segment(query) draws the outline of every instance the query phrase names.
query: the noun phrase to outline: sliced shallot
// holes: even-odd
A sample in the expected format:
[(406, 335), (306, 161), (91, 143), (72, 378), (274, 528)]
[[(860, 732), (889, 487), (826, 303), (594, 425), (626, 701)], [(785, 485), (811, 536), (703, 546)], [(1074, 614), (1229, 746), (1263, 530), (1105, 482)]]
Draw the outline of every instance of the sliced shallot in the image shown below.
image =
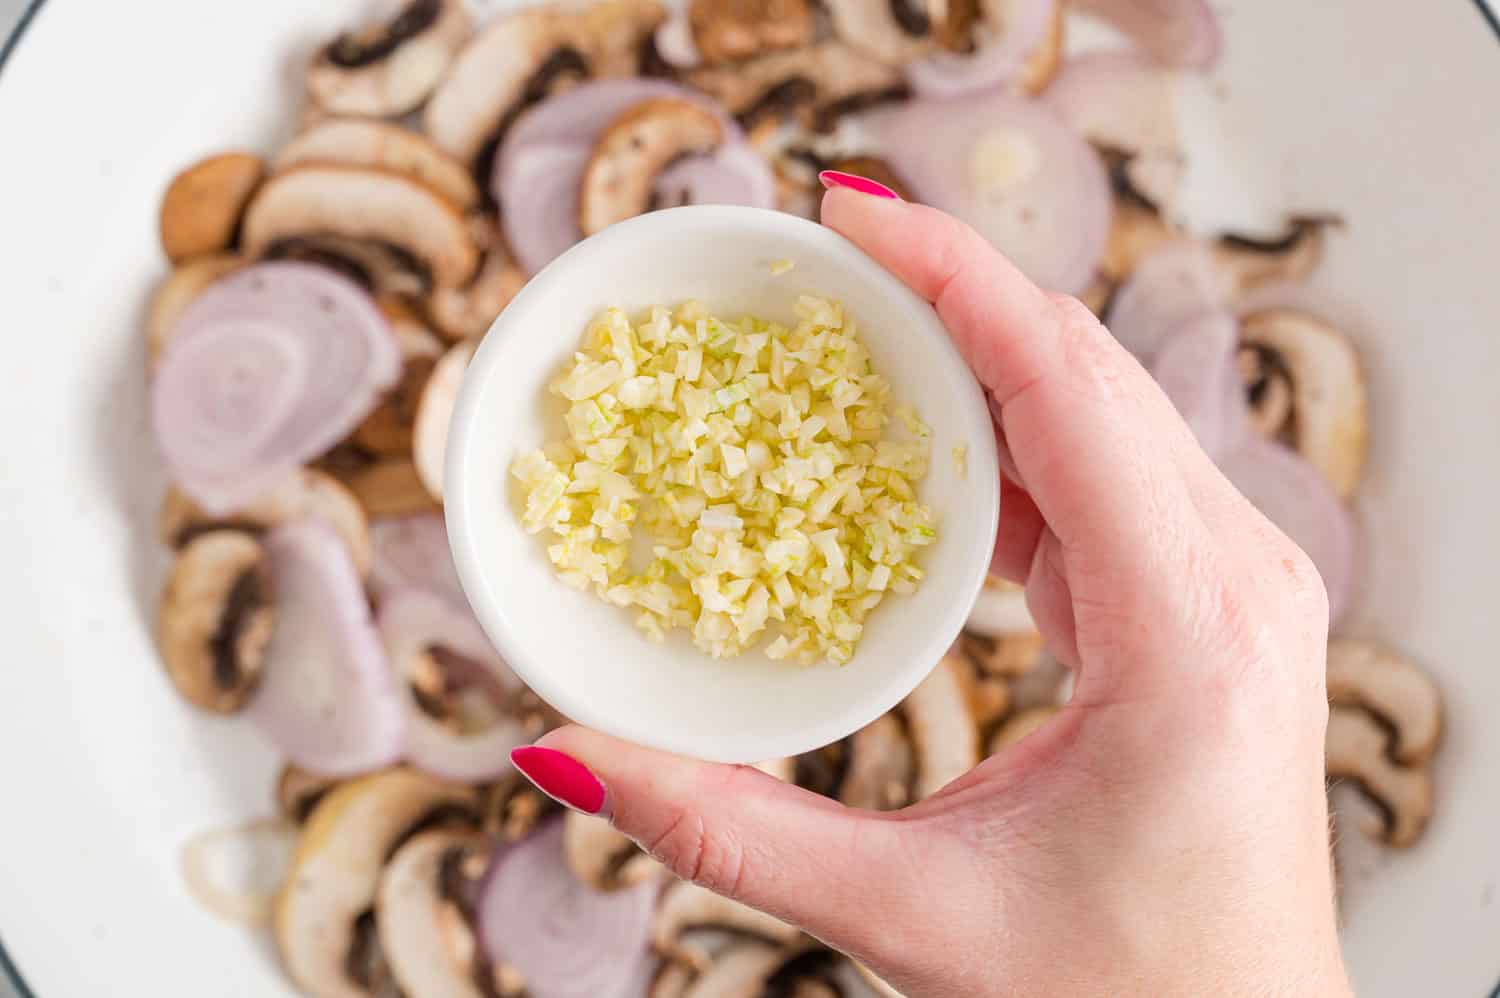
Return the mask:
[(1330, 626), (1336, 626), (1354, 593), (1359, 556), (1359, 536), (1353, 515), (1331, 488), (1319, 470), (1285, 445), (1251, 434), (1242, 445), (1219, 462), (1222, 472), (1258, 509), (1309, 556), (1321, 576), (1328, 593)]
[(1119, 342), (1149, 368), (1164, 340), (1177, 329), (1198, 316), (1219, 311), (1226, 303), (1222, 280), (1209, 252), (1202, 244), (1184, 239), (1167, 244), (1144, 257), (1112, 299), (1105, 323)]
[(441, 514), (433, 512), (384, 517), (373, 520), (370, 525), (371, 562), (369, 585), (377, 601), (400, 589), (418, 589), (438, 595), (462, 609), (468, 605), (452, 560), (445, 524)]
[(329, 448), (361, 422), (401, 373), (401, 352), (388, 323), (367, 293), (353, 282), (325, 268), (302, 263), (274, 262), (255, 265), (214, 282), (186, 307), (177, 323), (152, 381), (152, 419), (155, 433), (176, 483), (210, 513), (223, 514), (266, 492), (298, 467)]
[(1228, 312), (1208, 312), (1190, 320), (1166, 337), (1156, 354), (1150, 372), (1192, 430), (1205, 452), (1216, 460), (1239, 447), (1250, 432), (1248, 402), (1237, 359), (1238, 323)]
[(1208, 69), (1218, 60), (1222, 45), (1222, 37), (1217, 17), (1206, 0), (1071, 0), (1078, 9), (1094, 16), (1116, 28), (1154, 59), (1167, 65), (1198, 69)]
[(276, 625), (265, 653), (265, 665), (259, 687), (246, 711), (281, 752), (302, 768), (327, 776), (347, 776), (372, 770), (398, 759), (402, 744), (402, 708), (360, 581), (344, 542), (333, 529), (316, 520), (297, 520), (269, 531), (264, 541), (277, 608)]
[(1112, 197), (1107, 173), (1096, 151), (1039, 102), (997, 93), (946, 101), (916, 101), (872, 112), (862, 119), (879, 153), (908, 184), (916, 198), (965, 219), (1045, 289), (1072, 294), (1080, 293), (1091, 281), (1106, 246), (1112, 210)]
[(951, 98), (992, 90), (1020, 77), (1030, 55), (1045, 38), (1057, 0), (990, 0), (980, 8), (1002, 7), (998, 17), (983, 14), (975, 27), (975, 50), (967, 55), (943, 51), (916, 61), (907, 67), (908, 79), (916, 95), (934, 98)]
[[(442, 778), (463, 782), (489, 780), (510, 770), (509, 751), (531, 741), (531, 734), (520, 720), (505, 713), (500, 702), (521, 690), (521, 683), (493, 647), (470, 613), (438, 595), (420, 590), (404, 590), (385, 596), (378, 610), (378, 625), (396, 685), (401, 692), (405, 721), (405, 755), (410, 764)], [(413, 681), (435, 664), (437, 651), (446, 653), (440, 667), (443, 682), (453, 680), (463, 685), (456, 693), (471, 706), (479, 704), (489, 725), (469, 734), (427, 714), (413, 691)]]
[(594, 891), (571, 873), (563, 858), (563, 822), (551, 821), (525, 840), (499, 852), (479, 897), (478, 919), (481, 942), (492, 963), (512, 968), (523, 978), (531, 998), (625, 998), (638, 976), (638, 962), (646, 957), (657, 889), (654, 879), (627, 889), (606, 893)]
[[(496, 160), (491, 189), (500, 206), (506, 237), (523, 269), (533, 274), (583, 237), (578, 222), (578, 190), (599, 134), (626, 110), (651, 98), (677, 97), (712, 106), (718, 115), (724, 112), (701, 95), (664, 81), (640, 80), (601, 80), (584, 84), (532, 107), (508, 130)], [(768, 164), (745, 145), (744, 132), (727, 115), (722, 117), (726, 139), (716, 152), (688, 158), (668, 171), (690, 171), (693, 191), (713, 200), (693, 203), (732, 203), (774, 208), (775, 188)]]

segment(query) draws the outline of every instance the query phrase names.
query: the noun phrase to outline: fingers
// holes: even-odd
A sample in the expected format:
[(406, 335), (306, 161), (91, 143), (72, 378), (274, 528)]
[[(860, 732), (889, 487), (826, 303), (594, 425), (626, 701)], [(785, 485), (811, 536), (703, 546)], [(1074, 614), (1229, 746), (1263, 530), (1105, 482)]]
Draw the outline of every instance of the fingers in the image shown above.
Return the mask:
[[(903, 875), (909, 864), (901, 845), (901, 822), (867, 812), (854, 811), (749, 767), (711, 764), (635, 746), (574, 725), (547, 734), (535, 748), (561, 753), (602, 782), (603, 791), (595, 796), (584, 787), (584, 810), (607, 813), (613, 823), (677, 875), (788, 921), (833, 945), (867, 953), (884, 929), (850, 913), (904, 910), (901, 893), (911, 894), (916, 880)], [(533, 773), (537, 763), (517, 758), (517, 766), (552, 796), (567, 797), (578, 778), (561, 793), (546, 784), (548, 772)], [(567, 763), (548, 759), (545, 764), (566, 770)]]

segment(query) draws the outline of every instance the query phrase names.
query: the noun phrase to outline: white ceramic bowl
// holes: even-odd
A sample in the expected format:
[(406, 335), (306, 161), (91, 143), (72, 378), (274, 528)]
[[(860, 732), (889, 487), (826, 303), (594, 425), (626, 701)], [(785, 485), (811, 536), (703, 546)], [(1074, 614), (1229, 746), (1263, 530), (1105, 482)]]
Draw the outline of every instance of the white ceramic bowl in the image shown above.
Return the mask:
[[(469, 367), (450, 431), (445, 491), (450, 539), (461, 579), (482, 625), (522, 678), (551, 705), (581, 723), (639, 743), (720, 761), (751, 762), (803, 752), (848, 735), (895, 705), (928, 673), (957, 635), (983, 581), (993, 546), (1000, 500), (992, 423), (981, 391), (931, 307), (837, 233), (791, 215), (750, 208), (697, 206), (658, 211), (619, 224), (569, 250), (533, 279), (494, 324)], [(679, 634), (658, 646), (635, 630), (631, 613), (560, 583), (546, 557), (543, 538), (525, 533), (515, 512), (509, 466), (514, 457), (562, 433), (561, 409), (545, 388), (576, 349), (588, 321), (613, 304), (632, 310), (698, 298), (720, 314), (747, 314), (793, 322), (792, 305), (804, 293), (841, 300), (858, 324), (876, 370), (891, 380), (897, 400), (912, 404), (933, 429), (933, 462), (919, 496), (938, 513), (939, 538), (921, 560), (928, 576), (915, 595), (888, 599), (872, 615), (853, 659), (845, 665), (804, 667), (768, 659), (756, 649), (728, 661), (714, 661)], [(967, 447), (968, 471), (961, 476), (950, 454), (957, 444)], [(773, 276), (771, 263), (791, 259), (793, 270)]]

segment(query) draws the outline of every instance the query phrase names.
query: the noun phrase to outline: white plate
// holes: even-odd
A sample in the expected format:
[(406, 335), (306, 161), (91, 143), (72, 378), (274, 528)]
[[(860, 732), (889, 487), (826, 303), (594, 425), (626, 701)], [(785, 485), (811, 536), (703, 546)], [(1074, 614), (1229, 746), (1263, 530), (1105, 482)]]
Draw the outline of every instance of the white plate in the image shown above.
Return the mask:
[[(0, 283), (5, 293), (4, 471), (0, 471), (0, 599), (8, 644), (0, 680), (0, 817), (0, 938), (39, 998), (101, 994), (262, 996), (288, 993), (263, 941), (205, 915), (184, 893), (177, 850), (190, 833), (268, 810), (274, 761), (246, 724), (201, 718), (182, 706), (160, 674), (148, 629), (161, 567), (151, 528), (162, 481), (145, 422), (141, 313), (147, 292), (164, 267), (155, 240), (155, 208), (166, 178), (193, 157), (238, 142), (268, 149), (293, 123), (298, 64), (315, 40), (350, 22), (363, 0), (106, 3), (51, 1), (39, 13), (0, 78)], [(1473, 4), (1462, 0), (1240, 0), (1223, 4), (1228, 44), (1218, 142), (1196, 150), (1234, 177), (1247, 211), (1334, 210), (1350, 220), (1319, 280), (1364, 344), (1373, 396), (1371, 475), (1360, 508), (1374, 540), (1368, 592), (1347, 630), (1390, 640), (1430, 665), (1446, 689), (1452, 724), (1438, 765), (1439, 811), (1429, 834), (1412, 853), (1348, 862), (1347, 952), (1363, 996), (1485, 995), (1500, 976), (1500, 725), (1494, 627), (1500, 545), (1500, 391), (1500, 44)]]

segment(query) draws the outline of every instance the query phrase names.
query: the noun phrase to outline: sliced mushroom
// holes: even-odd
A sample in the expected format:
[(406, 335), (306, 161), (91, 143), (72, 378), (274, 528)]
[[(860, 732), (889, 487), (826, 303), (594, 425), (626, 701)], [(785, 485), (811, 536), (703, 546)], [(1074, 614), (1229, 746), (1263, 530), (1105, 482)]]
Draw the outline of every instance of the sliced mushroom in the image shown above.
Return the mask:
[(178, 555), (164, 591), (158, 613), (158, 638), (167, 673), (181, 694), (198, 707), (221, 713), (233, 713), (246, 703), (260, 675), (275, 616), (264, 551), (256, 538), (236, 530), (211, 530), (192, 540)]
[(1067, 13), (1065, 3), (1054, 1), (1048, 26), (1042, 39), (1027, 58), (1022, 67), (1019, 82), (1020, 89), (1027, 94), (1034, 95), (1040, 94), (1057, 75), (1062, 65), (1067, 37), (1066, 33)]
[(424, 387), (443, 350), (443, 343), (403, 305), (388, 303), (381, 308), (392, 320), (392, 326), (402, 346), (403, 366), (401, 378), (350, 436), (350, 441), (369, 452), (382, 458), (411, 454), (417, 408)]
[(335, 529), (348, 547), (355, 566), (362, 575), (368, 572), (371, 556), (371, 544), (367, 519), (355, 495), (331, 476), (313, 469), (301, 469), (252, 503), (222, 517), (211, 516), (177, 487), (170, 488), (164, 498), (159, 517), (160, 537), (170, 547), (181, 547), (206, 532), (231, 529), (257, 534), (294, 519), (309, 517), (323, 520)]
[(774, 917), (727, 898), (687, 881), (673, 881), (662, 893), (651, 935), (651, 945), (668, 959), (700, 967), (704, 964), (704, 950), (695, 944), (685, 942), (685, 937), (695, 930), (712, 929), (778, 944), (790, 944), (800, 936), (798, 930)]
[(247, 204), (265, 174), (265, 165), (259, 157), (248, 153), (236, 152), (217, 155), (196, 163), (179, 173), (171, 182), (163, 198), (159, 218), (160, 240), (166, 255), (175, 264), (200, 255), (220, 252), (231, 249)]
[(1339, 496), (1349, 498), (1358, 487), (1367, 451), (1367, 397), (1358, 354), (1350, 339), (1335, 327), (1310, 314), (1289, 309), (1272, 309), (1244, 316), (1240, 327), (1241, 358), (1255, 426), (1267, 436), (1288, 443), (1319, 469)]
[(470, 20), (462, 0), (409, 0), (394, 17), (339, 36), (319, 52), (308, 69), (307, 90), (321, 108), (339, 115), (394, 116), (413, 110), (432, 92), (470, 32)]
[(1267, 239), (1253, 238), (1235, 234), (1223, 234), (1213, 245), (1214, 258), (1227, 286), (1237, 295), (1271, 283), (1284, 281), (1293, 282), (1308, 278), (1322, 260), (1328, 227), (1338, 224), (1337, 220), (1329, 217), (1303, 216), (1289, 219), (1285, 234)]
[(664, 998), (674, 994), (689, 998), (843, 998), (845, 991), (836, 974), (843, 959), (831, 951), (818, 946), (776, 947), (757, 940), (733, 940), (718, 950), (708, 965), (700, 971), (679, 991), (667, 990), (660, 976), (651, 998)]
[(659, 98), (643, 101), (620, 116), (601, 134), (584, 172), (579, 193), (579, 226), (585, 236), (593, 234), (617, 222), (649, 210), (656, 176), (668, 165), (685, 156), (709, 153), (724, 140), (724, 128), (718, 116), (699, 102), (675, 98)]
[(1432, 812), (1433, 792), (1431, 776), (1426, 767), (1408, 767), (1394, 761), (1392, 736), (1370, 713), (1355, 707), (1335, 706), (1330, 710), (1326, 741), (1326, 764), (1328, 778), (1352, 780), (1380, 813), (1380, 820), (1366, 826), (1366, 834), (1397, 848), (1408, 848), (1419, 839)]
[(474, 791), (403, 768), (394, 768), (353, 780), (332, 791), (316, 806), (303, 831), (289, 876), (275, 904), (274, 930), (277, 947), (288, 973), (301, 989), (320, 998), (369, 998), (368, 989), (350, 972), (358, 966), (356, 922), (364, 921), (368, 931), (374, 928), (370, 915), (385, 862), (411, 831), (444, 810), (472, 808)]
[(480, 191), (465, 166), (439, 148), (425, 136), (394, 123), (360, 118), (331, 118), (320, 122), (294, 137), (275, 158), (274, 166), (278, 170), (305, 163), (332, 163), (374, 168), (404, 175), (428, 185), (461, 210), (468, 211), (479, 206)]
[(381, 948), (395, 980), (405, 995), (438, 998), (486, 998), (478, 979), (481, 958), (466, 897), (459, 896), (483, 874), (490, 852), (483, 837), (466, 830), (437, 829), (416, 835), (394, 853), (381, 876), (375, 901), (376, 923)]
[(929, 675), (902, 703), (901, 709), (907, 721), (917, 758), (917, 770), (914, 789), (916, 799), (925, 798), (974, 767), (979, 760), (978, 738), (974, 721), (970, 712), (962, 681), (963, 661), (951, 651)]
[(1005, 677), (984, 670), (962, 642), (957, 652), (953, 653), (953, 659), (960, 674), (971, 716), (980, 729), (986, 729), (1001, 718), (1009, 711), (1011, 703), (1009, 680)]
[(697, 51), (704, 62), (714, 64), (740, 61), (770, 51), (799, 48), (812, 42), (814, 33), (813, 11), (806, 0), (691, 0), (688, 11), (688, 21)]
[(957, 26), (949, 23), (950, 3), (946, 0), (825, 0), (834, 32), (849, 45), (885, 63), (899, 66), (928, 54), (938, 47), (940, 38), (949, 39), (959, 33)]
[(1393, 757), (1404, 765), (1417, 765), (1429, 761), (1435, 752), (1443, 729), (1443, 710), (1440, 692), (1431, 677), (1413, 663), (1386, 647), (1371, 641), (1352, 639), (1335, 639), (1328, 642), (1327, 683), (1329, 700), (1335, 705), (1359, 707), (1383, 721), (1394, 734)]
[(448, 431), (453, 409), (465, 370), (478, 344), (472, 341), (464, 341), (454, 345), (439, 359), (427, 380), (419, 401), (414, 426), (413, 451), (416, 470), (423, 486), (434, 499), (441, 503), (443, 492), (443, 475)]
[(336, 471), (330, 469), (355, 495), (369, 517), (394, 516), (439, 510), (441, 505), (426, 488), (414, 462), (406, 458), (371, 459), (367, 455), (354, 466)]
[(1036, 626), (1028, 608), (1025, 588), (991, 574), (986, 579), (979, 597), (966, 622), (967, 631), (987, 637), (1000, 637), (1015, 633), (1036, 633)]
[(266, 260), (287, 260), (315, 264), (340, 273), (372, 293), (385, 297), (418, 297), (427, 293), (432, 285), (430, 272), (423, 262), (400, 247), (376, 241), (329, 234), (305, 234), (278, 239), (267, 246), (261, 257)]
[(661, 865), (637, 847), (633, 841), (617, 830), (605, 819), (570, 811), (564, 818), (564, 856), (570, 870), (581, 881), (601, 891), (612, 891), (634, 886), (662, 873)]
[[(1122, 183), (1117, 179), (1113, 213), (1109, 237), (1100, 267), (1101, 276), (1111, 284), (1119, 284), (1128, 278), (1140, 261), (1165, 245), (1182, 237), (1182, 231), (1166, 219), (1154, 204), (1135, 193), (1134, 188)], [(1119, 170), (1114, 170), (1114, 177), (1120, 177)]]
[(335, 236), (389, 247), (408, 256), (432, 287), (457, 287), (467, 283), (477, 267), (479, 250), (464, 217), (456, 207), (427, 185), (399, 174), (348, 165), (306, 163), (278, 172), (264, 183), (246, 210), (243, 231), (244, 252), (252, 256), (263, 255), (277, 245), (291, 239)]
[(1021, 711), (1009, 718), (992, 736), (988, 745), (988, 755), (994, 755), (1020, 741), (1037, 730), (1058, 713), (1061, 708), (1054, 706), (1038, 706)]
[(965, 632), (962, 641), (964, 650), (983, 672), (992, 676), (1011, 678), (1027, 674), (1036, 668), (1044, 648), (1044, 643), (1040, 633), (1022, 631), (991, 637)]
[(220, 918), (245, 926), (261, 927), (270, 921), (275, 897), (289, 867), (297, 835), (296, 825), (280, 817), (269, 817), (199, 832), (182, 845), (179, 864), (188, 890), (201, 905)]
[(146, 319), (148, 368), (154, 369), (170, 340), (178, 319), (193, 299), (211, 284), (245, 265), (243, 258), (234, 253), (215, 253), (187, 259), (180, 264), (165, 278), (152, 295)]
[(279, 812), (284, 818), (298, 824), (305, 822), (313, 810), (326, 794), (339, 785), (339, 780), (306, 770), (294, 764), (288, 764), (283, 767), (275, 789), (275, 797)]
[(570, 79), (635, 76), (642, 46), (665, 17), (664, 8), (654, 0), (603, 0), (585, 7), (535, 6), (493, 20), (465, 46), (424, 110), (423, 128), (441, 148), (465, 163), (474, 164), (496, 141), (519, 109), (542, 99)]
[(487, 834), (509, 842), (519, 841), (531, 833), (540, 822), (561, 810), (561, 805), (541, 792), (517, 773), (512, 773), (480, 789), (480, 803), (481, 829)]
[(823, 41), (802, 49), (773, 52), (731, 67), (705, 67), (687, 72), (685, 81), (721, 102), (750, 126), (763, 119), (796, 115), (808, 126), (826, 130), (840, 115), (905, 94), (905, 84), (899, 70), (864, 54), (839, 41)]
[(491, 247), (473, 281), (464, 288), (437, 288), (427, 299), (427, 313), (439, 331), (450, 340), (476, 339), (484, 335), (499, 314), (524, 285), (526, 277), (506, 248), (497, 244)]
[(839, 800), (848, 806), (879, 810), (896, 810), (911, 803), (911, 787), (916, 768), (914, 751), (903, 723), (893, 712), (878, 718), (851, 736), (849, 743), (849, 763), (838, 794)]

